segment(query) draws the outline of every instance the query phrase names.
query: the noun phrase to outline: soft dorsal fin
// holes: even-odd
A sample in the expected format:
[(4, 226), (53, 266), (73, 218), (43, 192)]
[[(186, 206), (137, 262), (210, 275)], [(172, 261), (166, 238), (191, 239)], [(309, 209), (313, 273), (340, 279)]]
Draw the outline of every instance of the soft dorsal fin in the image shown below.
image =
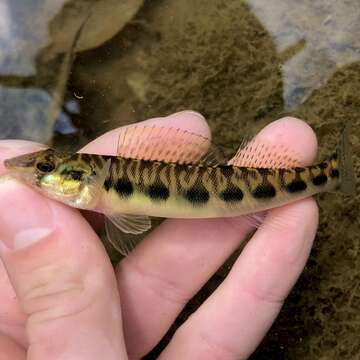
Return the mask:
[(213, 165), (216, 163), (223, 162), (220, 153), (207, 137), (178, 128), (170, 127), (164, 127), (156, 125), (135, 125), (124, 129), (119, 135), (117, 151), (117, 155), (127, 158), (171, 162), (175, 162), (179, 164), (204, 163)]
[(300, 157), (293, 151), (281, 144), (271, 145), (261, 141), (255, 137), (255, 138), (249, 141), (245, 140), (242, 143), (239, 149), (233, 158), (229, 161), (229, 165), (240, 167), (269, 168), (285, 168), (301, 166), (301, 162), (297, 160)]

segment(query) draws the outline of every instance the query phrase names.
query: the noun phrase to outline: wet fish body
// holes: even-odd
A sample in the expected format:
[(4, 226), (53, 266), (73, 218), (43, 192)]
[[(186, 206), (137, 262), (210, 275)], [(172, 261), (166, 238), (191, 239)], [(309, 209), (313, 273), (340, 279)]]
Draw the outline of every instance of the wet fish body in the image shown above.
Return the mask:
[[(285, 154), (271, 150), (255, 142), (240, 149), (229, 164), (215, 163), (198, 157), (209, 145), (208, 140), (176, 129), (163, 131), (155, 128), (140, 128), (130, 139), (122, 138), (118, 152), (122, 156), (110, 156), (79, 153), (71, 154), (48, 149), (6, 160), (5, 165), (11, 174), (49, 197), (74, 207), (104, 213), (108, 219), (106, 229), (110, 242), (125, 255), (135, 246), (121, 240), (118, 230), (126, 233), (139, 234), (151, 228), (150, 216), (176, 218), (200, 218), (229, 217), (250, 214), (276, 207), (323, 192), (339, 191), (350, 194), (355, 192), (355, 185), (348, 139), (348, 127), (344, 130), (337, 152), (327, 160), (316, 165), (305, 167), (287, 165), (296, 164), (295, 160)], [(136, 134), (147, 137), (155, 135), (151, 148), (147, 143), (146, 151), (140, 151), (144, 145), (142, 141), (136, 140)], [(170, 145), (162, 144), (171, 134), (175, 146), (169, 149)], [(245, 166), (255, 162), (254, 158), (259, 167)], [(184, 142), (184, 139), (191, 139), (191, 143)], [(139, 153), (148, 154), (147, 157), (138, 155)]]
[(246, 168), (227, 165), (211, 166), (170, 164), (162, 162), (138, 160), (119, 158), (111, 158), (110, 172), (104, 183), (101, 201), (97, 206), (101, 209), (109, 209), (131, 214), (142, 214), (162, 217), (187, 218), (228, 217), (257, 212), (278, 206), (325, 191), (334, 191), (339, 188), (340, 176), (337, 158), (334, 156), (329, 160), (315, 166), (284, 169)]

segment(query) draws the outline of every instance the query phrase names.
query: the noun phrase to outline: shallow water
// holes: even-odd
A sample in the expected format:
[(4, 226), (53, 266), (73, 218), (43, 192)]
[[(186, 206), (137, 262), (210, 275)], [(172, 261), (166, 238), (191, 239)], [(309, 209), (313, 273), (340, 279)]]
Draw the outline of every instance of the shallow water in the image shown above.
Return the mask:
[[(356, 174), (360, 172), (360, 11), (358, 0), (337, 1), (329, 0), (310, 1), (266, 0), (222, 0), (185, 2), (180, 0), (147, 1), (133, 0), (114, 10), (115, 0), (101, 0), (94, 9), (91, 1), (81, 0), (65, 1), (35, 0), (39, 7), (24, 8), (19, 0), (8, 0), (1, 5), (0, 32), (0, 137), (18, 137), (51, 143), (58, 147), (75, 149), (109, 129), (155, 116), (161, 116), (189, 108), (199, 111), (207, 118), (216, 141), (229, 155), (236, 148), (243, 134), (254, 134), (266, 124), (286, 114), (305, 119), (319, 135), (320, 155), (329, 154), (337, 142), (339, 132), (347, 120), (353, 124), (352, 138)], [(360, 344), (357, 337), (360, 332), (360, 215), (359, 196), (349, 198), (338, 195), (320, 195), (321, 222), (314, 248), (306, 268), (287, 301), (277, 321), (252, 359), (360, 359)], [(224, 277), (228, 267), (228, 263), (192, 301), (178, 320), (178, 325), (188, 316)], [(11, 24), (21, 20), (10, 16), (20, 12), (24, 19), (22, 31), (13, 32)], [(82, 24), (82, 30), (73, 52), (71, 48)], [(160, 346), (149, 358), (153, 359)]]

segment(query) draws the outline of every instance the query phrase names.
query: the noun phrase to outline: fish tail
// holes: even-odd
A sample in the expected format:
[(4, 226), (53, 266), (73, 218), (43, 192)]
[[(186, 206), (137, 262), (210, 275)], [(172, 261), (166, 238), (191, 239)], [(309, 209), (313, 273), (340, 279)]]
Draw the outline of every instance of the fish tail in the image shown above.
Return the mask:
[(339, 190), (342, 193), (350, 195), (355, 194), (355, 178), (352, 160), (352, 156), (351, 145), (349, 140), (350, 128), (350, 122), (347, 122), (341, 136), (340, 142), (336, 151), (335, 155), (337, 159), (338, 163), (338, 169), (340, 177)]

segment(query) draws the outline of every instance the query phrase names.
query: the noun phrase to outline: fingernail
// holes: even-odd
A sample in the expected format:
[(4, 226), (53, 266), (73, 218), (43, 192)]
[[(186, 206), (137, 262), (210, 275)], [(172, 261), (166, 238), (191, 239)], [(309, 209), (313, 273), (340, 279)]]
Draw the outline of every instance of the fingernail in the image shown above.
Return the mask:
[(33, 150), (37, 148), (42, 148), (47, 147), (44, 145), (39, 143), (23, 140), (1, 140), (0, 143), (0, 149), (11, 150)]
[(54, 230), (52, 213), (47, 199), (26, 186), (14, 180), (8, 180), (0, 182), (0, 197), (1, 201), (0, 206), (0, 252), (8, 251), (12, 251), (25, 248), (49, 236)]
[(201, 114), (195, 111), (191, 110), (182, 110), (184, 111), (177, 112), (169, 116), (173, 117), (179, 115), (183, 115), (181, 116), (188, 114), (188, 115), (197, 117), (202, 120), (205, 120), (204, 116)]
[(53, 231), (53, 229), (48, 227), (45, 227), (41, 228), (32, 228), (20, 231), (15, 235), (14, 240), (14, 249), (17, 249), (24, 248), (50, 235)]

